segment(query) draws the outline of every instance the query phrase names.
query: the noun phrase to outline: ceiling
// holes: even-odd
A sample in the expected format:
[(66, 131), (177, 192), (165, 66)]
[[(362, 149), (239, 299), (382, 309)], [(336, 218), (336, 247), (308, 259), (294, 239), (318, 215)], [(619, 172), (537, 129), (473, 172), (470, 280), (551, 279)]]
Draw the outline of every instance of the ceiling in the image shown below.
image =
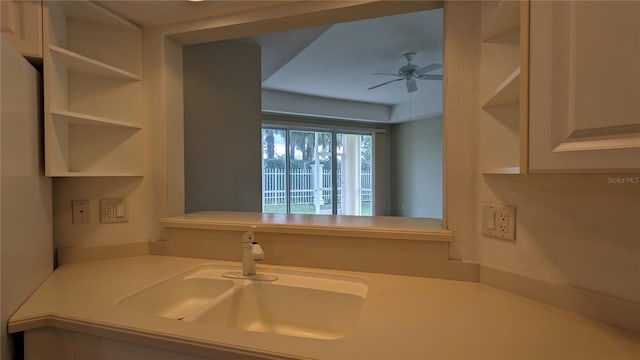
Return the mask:
[[(271, 74), (263, 74), (263, 89), (275, 90), (319, 97), (387, 105), (395, 105), (409, 102), (409, 95), (404, 81), (400, 81), (371, 90), (366, 89), (383, 82), (396, 79), (392, 76), (376, 76), (372, 73), (397, 73), (400, 67), (407, 64), (403, 54), (410, 51), (417, 53), (413, 63), (422, 67), (432, 63), (442, 64), (443, 28), (443, 13), (441, 9), (432, 10), (338, 24), (328, 27), (318, 28), (271, 34), (262, 38), (253, 38), (263, 47), (263, 67), (267, 70), (273, 69), (275, 61), (280, 66)], [(413, 100), (427, 97), (442, 96), (442, 81), (426, 80), (418, 80), (418, 91), (411, 94)], [(274, 60), (273, 56), (292, 55), (287, 63), (281, 64), (282, 59)], [(442, 74), (441, 68), (429, 74)], [(292, 37), (299, 42), (290, 46)], [(295, 53), (290, 54), (292, 47)]]
[[(376, 76), (372, 73), (396, 73), (400, 67), (407, 64), (402, 54), (409, 51), (417, 53), (413, 63), (419, 66), (435, 63), (443, 64), (443, 9), (431, 10), (343, 23), (327, 26), (289, 31), (232, 40), (259, 45), (262, 49), (262, 79), (263, 90), (275, 94), (301, 95), (306, 103), (318, 98), (318, 107), (331, 108), (329, 100), (339, 101), (341, 106), (348, 102), (360, 109), (362, 114), (380, 113), (371, 121), (397, 122), (415, 118), (441, 114), (443, 83), (437, 80), (417, 80), (418, 91), (408, 94), (404, 80), (371, 90), (367, 88), (395, 78), (391, 76)], [(101, 4), (143, 26), (158, 26), (282, 5), (288, 1), (122, 1), (100, 0)], [(372, 115), (348, 117), (361, 120), (373, 117)], [(283, 104), (292, 101), (290, 96), (282, 99)], [(441, 68), (429, 74), (442, 74)], [(281, 104), (275, 108), (283, 109)]]

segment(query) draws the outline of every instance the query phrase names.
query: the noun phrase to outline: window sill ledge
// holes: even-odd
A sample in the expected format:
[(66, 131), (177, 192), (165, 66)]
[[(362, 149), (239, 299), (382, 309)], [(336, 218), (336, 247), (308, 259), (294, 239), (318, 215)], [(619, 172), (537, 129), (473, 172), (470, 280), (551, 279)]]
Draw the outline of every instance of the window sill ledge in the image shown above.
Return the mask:
[(270, 233), (295, 234), (368, 238), (378, 238), (406, 240), (451, 242), (453, 238), (452, 232), (442, 227), (441, 219), (423, 218), (411, 218), (376, 216), (371, 217), (338, 215), (306, 215), (284, 214), (266, 214), (255, 212), (199, 212), (181, 216), (161, 219), (160, 224), (166, 228), (241, 231), (249, 231), (253, 226), (255, 231)]

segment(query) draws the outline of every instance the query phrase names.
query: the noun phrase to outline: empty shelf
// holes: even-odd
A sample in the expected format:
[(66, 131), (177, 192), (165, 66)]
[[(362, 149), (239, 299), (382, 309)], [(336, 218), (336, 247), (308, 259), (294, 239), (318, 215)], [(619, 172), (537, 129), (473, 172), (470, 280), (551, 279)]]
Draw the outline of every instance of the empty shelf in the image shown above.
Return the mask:
[(60, 1), (59, 3), (68, 19), (77, 19), (83, 21), (124, 30), (137, 31), (138, 29), (137, 25), (117, 15), (90, 1)]
[(90, 58), (76, 53), (69, 50), (52, 45), (50, 45), (49, 48), (54, 61), (62, 63), (69, 71), (73, 72), (97, 75), (111, 77), (121, 78), (133, 80), (141, 80), (141, 77), (132, 73)]
[(52, 110), (51, 114), (53, 118), (63, 120), (70, 124), (94, 126), (102, 126), (119, 127), (135, 129), (141, 129), (140, 125), (130, 123), (125, 121), (109, 119), (86, 114), (79, 113), (62, 110)]

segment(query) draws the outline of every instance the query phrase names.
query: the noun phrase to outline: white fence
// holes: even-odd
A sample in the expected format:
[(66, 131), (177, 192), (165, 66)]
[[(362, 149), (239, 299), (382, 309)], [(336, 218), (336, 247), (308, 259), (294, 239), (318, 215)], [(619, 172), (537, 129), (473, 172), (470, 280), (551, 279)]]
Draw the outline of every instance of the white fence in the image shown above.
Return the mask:
[[(316, 196), (315, 198), (316, 191), (320, 191), (323, 204), (331, 204), (332, 172), (329, 170), (322, 170), (322, 179), (321, 184), (316, 184), (314, 173), (314, 169), (291, 169), (289, 187), (291, 204), (302, 205), (315, 205)], [(279, 205), (286, 206), (286, 174), (284, 169), (263, 169), (263, 187), (262, 202), (263, 206), (275, 206)], [(372, 175), (370, 170), (364, 170), (361, 172), (360, 191), (360, 198), (361, 202), (371, 202), (372, 198)], [(341, 185), (341, 172), (338, 170), (338, 187), (337, 191), (338, 203), (338, 207), (340, 207)]]

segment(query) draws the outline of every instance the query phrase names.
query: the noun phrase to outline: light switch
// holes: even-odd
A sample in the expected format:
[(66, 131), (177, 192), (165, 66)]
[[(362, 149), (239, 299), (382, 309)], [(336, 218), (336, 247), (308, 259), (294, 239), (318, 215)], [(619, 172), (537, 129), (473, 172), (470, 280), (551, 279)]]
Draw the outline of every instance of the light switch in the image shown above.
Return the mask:
[(495, 229), (495, 213), (491, 207), (487, 206), (483, 206), (483, 229), (486, 229), (491, 230)]
[(120, 218), (123, 217), (124, 217), (124, 205), (121, 203), (120, 203), (116, 205), (116, 217)]

